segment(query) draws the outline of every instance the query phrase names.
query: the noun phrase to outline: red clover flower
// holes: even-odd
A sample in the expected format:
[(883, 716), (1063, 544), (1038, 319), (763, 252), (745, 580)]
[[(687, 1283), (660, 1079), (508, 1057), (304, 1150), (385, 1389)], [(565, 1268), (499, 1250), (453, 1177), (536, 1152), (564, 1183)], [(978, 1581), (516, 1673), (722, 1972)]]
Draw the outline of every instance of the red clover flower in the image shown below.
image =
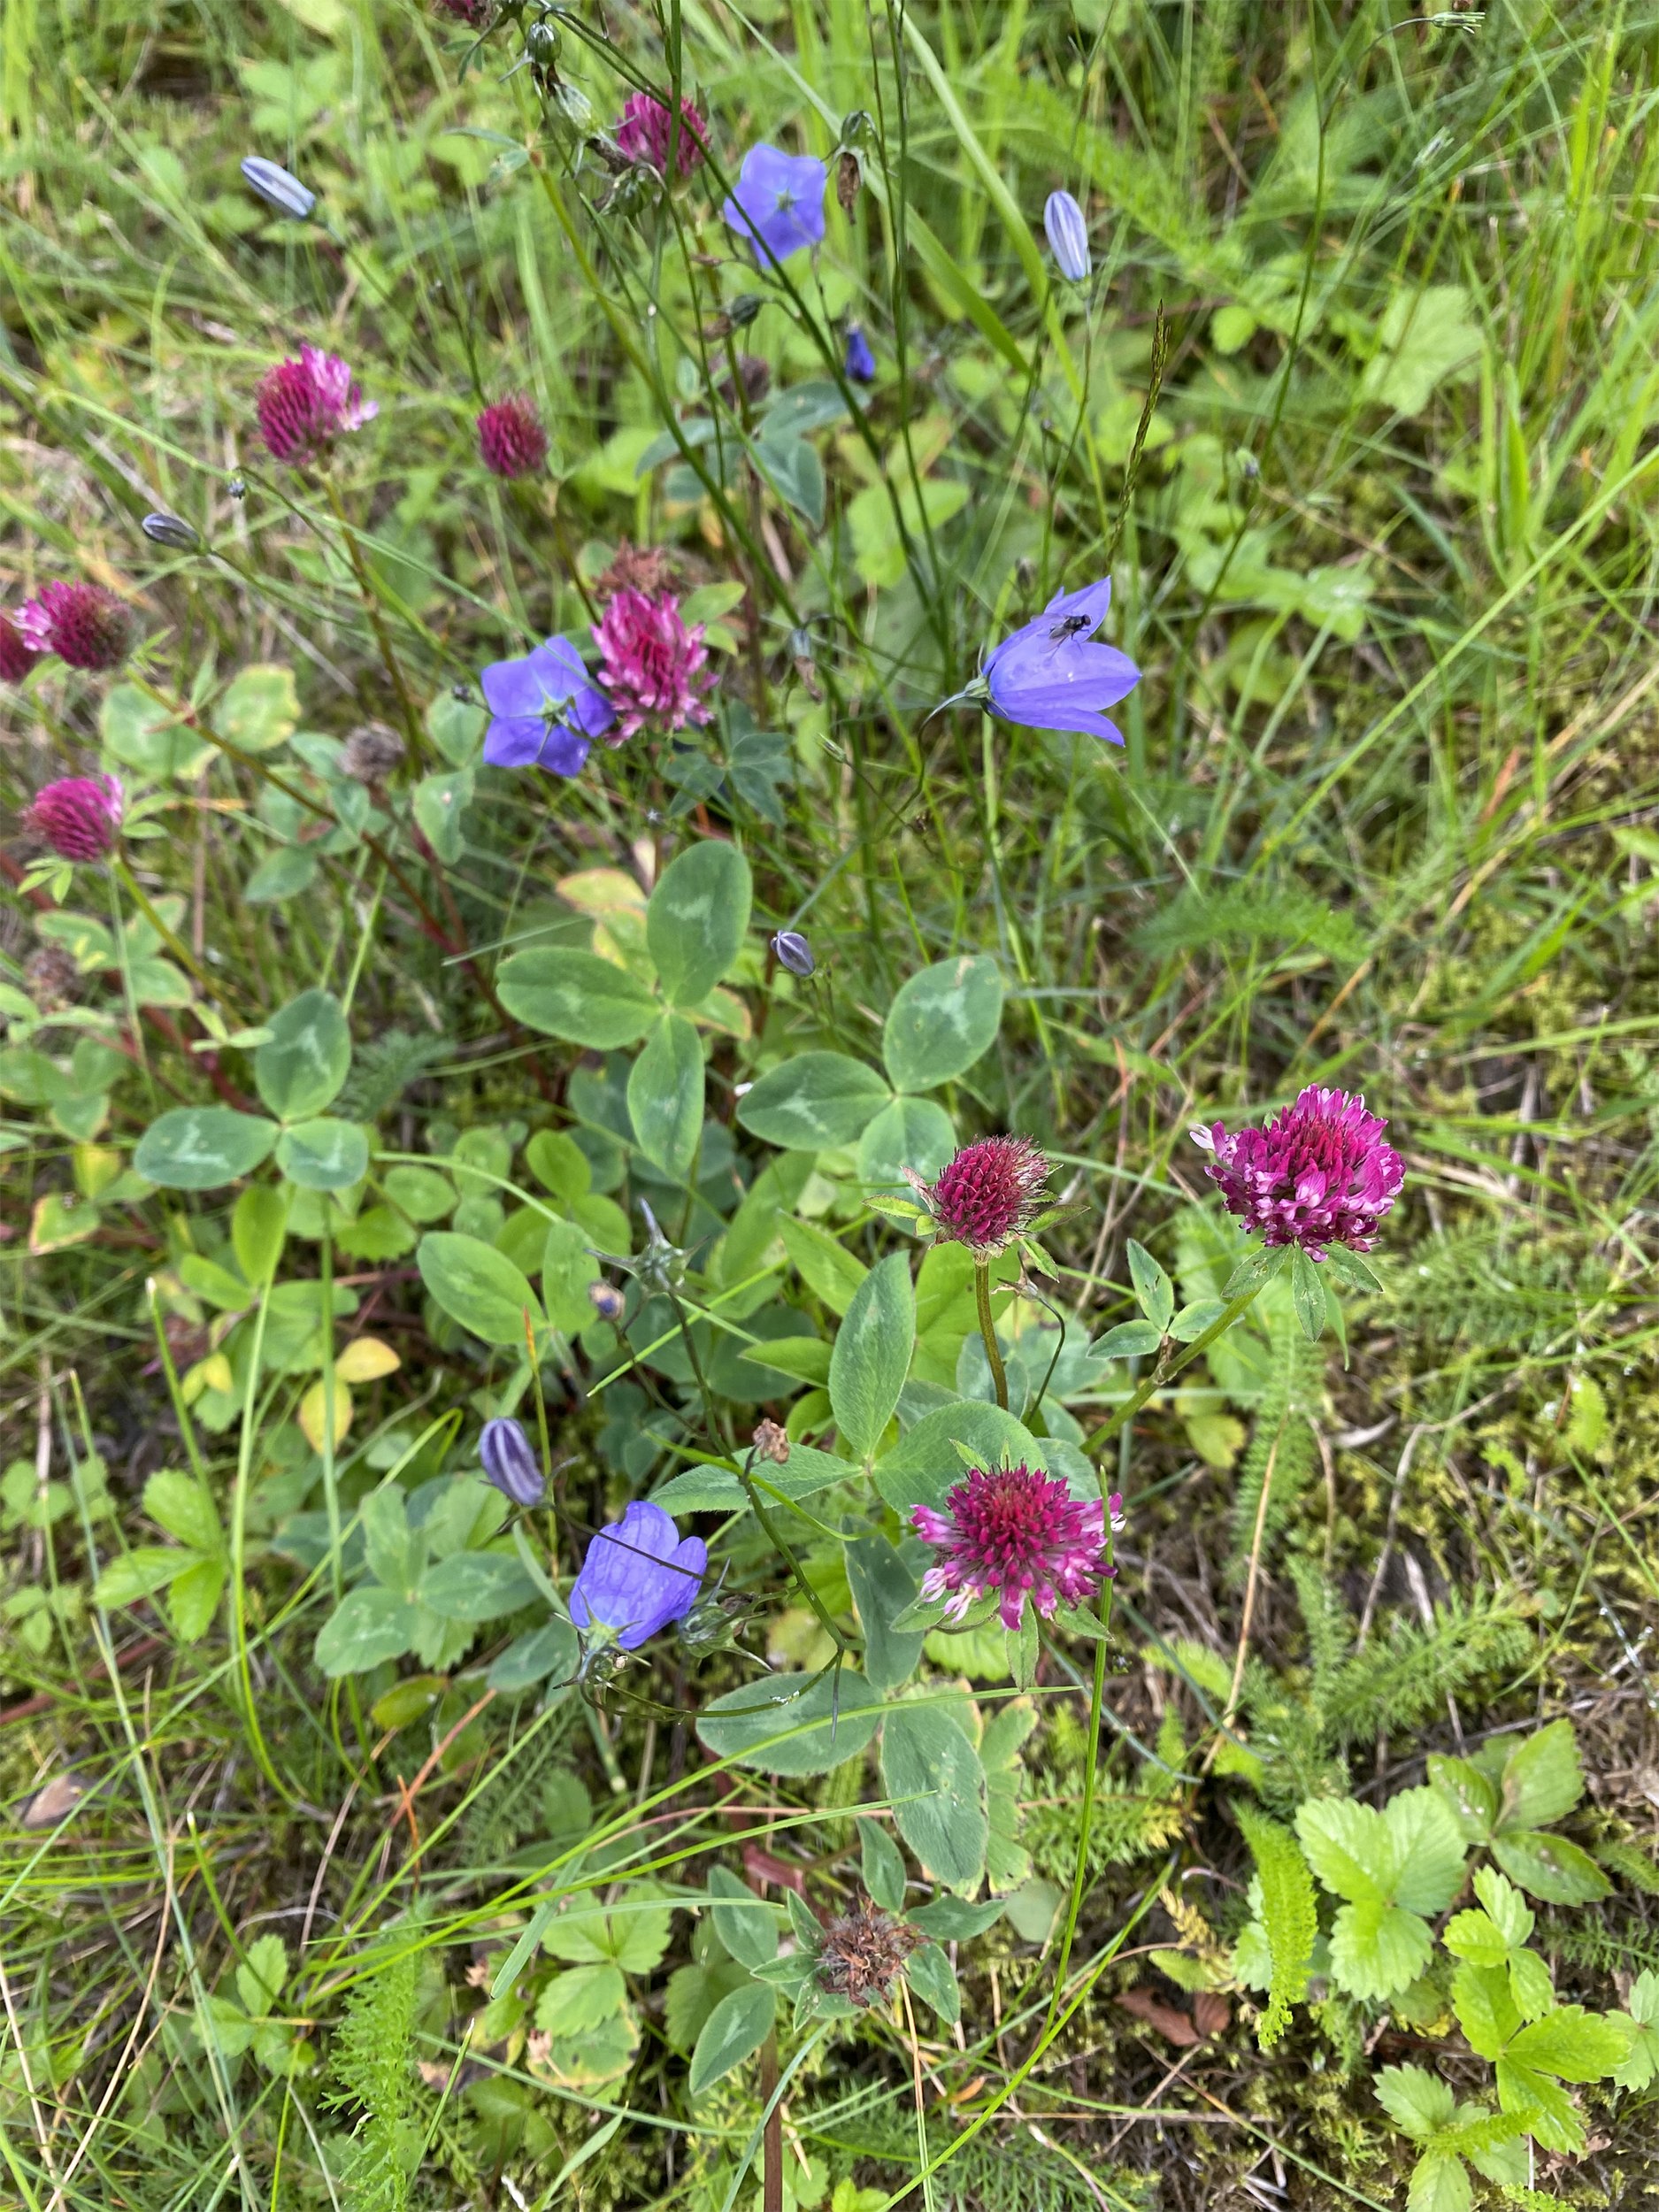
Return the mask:
[(17, 618), (9, 614), (0, 613), (0, 681), (17, 683), (21, 681), (42, 656), (40, 650), (30, 644), (23, 634)]
[(912, 1179), (941, 1238), (964, 1244), (978, 1256), (1000, 1253), (1026, 1233), (1041, 1210), (1050, 1164), (1041, 1149), (1025, 1137), (1003, 1135), (981, 1140), (959, 1150), (932, 1186)]
[(302, 465), (326, 453), (339, 435), (359, 428), (378, 413), (378, 403), (364, 399), (346, 362), (305, 342), (297, 359), (287, 358), (268, 371), (257, 390), (256, 407), (261, 434), (271, 456), (279, 462)]
[(119, 779), (111, 776), (60, 779), (42, 787), (25, 813), (25, 821), (60, 858), (75, 862), (90, 862), (104, 857), (114, 846), (122, 819), (124, 795)]
[(921, 1595), (930, 1600), (949, 1594), (948, 1617), (959, 1620), (975, 1601), (999, 1593), (1001, 1623), (1011, 1632), (1020, 1628), (1027, 1592), (1039, 1616), (1051, 1618), (1059, 1604), (1075, 1607), (1091, 1597), (1117, 1571), (1105, 1563), (1105, 1515), (1110, 1509), (1113, 1530), (1121, 1527), (1121, 1495), (1086, 1502), (1074, 1498), (1064, 1479), (1021, 1464), (988, 1471), (975, 1468), (949, 1492), (943, 1511), (920, 1505), (912, 1509), (911, 1524), (938, 1555), (922, 1579)]
[(509, 480), (539, 473), (547, 461), (549, 441), (533, 402), (524, 394), (513, 394), (485, 408), (477, 421), (480, 457), (486, 468), (494, 475)]
[[(627, 100), (615, 129), (618, 150), (629, 161), (642, 164), (666, 178), (670, 166), (671, 142), (675, 136), (670, 107), (649, 93), (637, 93)], [(679, 176), (688, 174), (707, 151), (707, 123), (690, 97), (682, 94), (680, 104), (680, 121), (673, 159)]]
[(651, 596), (626, 588), (615, 594), (592, 634), (603, 654), (600, 680), (619, 719), (612, 744), (634, 735), (649, 721), (666, 732), (707, 723), (711, 714), (703, 696), (714, 680), (712, 672), (703, 672), (707, 656), (703, 624), (687, 628), (680, 614), (677, 595), (664, 591)]
[(1369, 1251), (1377, 1225), (1391, 1208), (1403, 1184), (1404, 1170), (1399, 1156), (1382, 1140), (1386, 1121), (1366, 1111), (1363, 1096), (1310, 1086), (1263, 1127), (1229, 1133), (1221, 1122), (1192, 1131), (1194, 1141), (1214, 1156), (1206, 1171), (1219, 1187), (1228, 1210), (1271, 1246), (1298, 1245), (1317, 1262), (1332, 1243), (1361, 1252)]
[(135, 625), (130, 608), (115, 593), (97, 585), (82, 582), (51, 582), (20, 609), (15, 623), (24, 646), (34, 654), (54, 654), (72, 667), (88, 672), (104, 672), (118, 666), (131, 649)]

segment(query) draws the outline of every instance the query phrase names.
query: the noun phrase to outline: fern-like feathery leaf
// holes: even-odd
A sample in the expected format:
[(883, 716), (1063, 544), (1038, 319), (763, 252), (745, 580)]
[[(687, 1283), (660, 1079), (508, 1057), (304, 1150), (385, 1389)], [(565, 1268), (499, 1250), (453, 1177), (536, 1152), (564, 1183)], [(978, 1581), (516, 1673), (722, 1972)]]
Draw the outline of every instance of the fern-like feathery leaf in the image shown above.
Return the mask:
[(1298, 1842), (1289, 1831), (1242, 1804), (1237, 1808), (1240, 1828), (1256, 1863), (1261, 1887), (1263, 1923), (1272, 1966), (1268, 2003), (1258, 2027), (1258, 2040), (1264, 2050), (1277, 2041), (1289, 2026), (1292, 2005), (1305, 1999), (1314, 1942), (1317, 1932), (1317, 1908), (1312, 1879)]

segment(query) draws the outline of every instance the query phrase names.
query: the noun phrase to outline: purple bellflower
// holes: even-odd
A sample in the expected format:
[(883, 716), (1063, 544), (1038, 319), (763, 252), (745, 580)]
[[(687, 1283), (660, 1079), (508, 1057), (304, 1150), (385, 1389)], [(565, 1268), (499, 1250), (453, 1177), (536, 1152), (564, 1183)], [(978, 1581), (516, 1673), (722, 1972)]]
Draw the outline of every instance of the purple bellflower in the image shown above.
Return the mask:
[(541, 1502), (545, 1488), (542, 1465), (522, 1425), (511, 1417), (499, 1417), (485, 1423), (479, 1442), (479, 1456), (486, 1479), (514, 1504), (526, 1508)]
[(844, 372), (850, 380), (867, 385), (874, 382), (877, 373), (876, 358), (867, 337), (860, 324), (849, 323), (846, 334)]
[(680, 1538), (675, 1523), (664, 1509), (649, 1502), (630, 1502), (621, 1521), (603, 1527), (592, 1540), (569, 1596), (570, 1617), (589, 1641), (614, 1641), (625, 1650), (635, 1650), (664, 1627), (684, 1617), (696, 1600), (707, 1566), (706, 1547), (700, 1537)]
[(492, 716), (482, 755), (490, 764), (512, 767), (537, 765), (565, 777), (576, 776), (586, 762), (593, 739), (603, 734), (616, 720), (608, 697), (590, 680), (577, 648), (566, 638), (556, 635), (519, 658), (493, 663), (483, 670), (480, 681)]
[(750, 149), (742, 160), (735, 189), (721, 209), (724, 221), (752, 244), (758, 262), (784, 261), (803, 248), (821, 243), (826, 234), (824, 203), (829, 176), (825, 163), (812, 156), (791, 157), (777, 148), (763, 142)]
[(1042, 730), (1082, 732), (1122, 746), (1123, 734), (1102, 710), (1119, 703), (1139, 682), (1141, 672), (1127, 656), (1114, 647), (1090, 641), (1107, 613), (1110, 597), (1110, 578), (1077, 591), (1057, 594), (1041, 614), (993, 649), (981, 673), (992, 712), (1003, 720)]
[(1069, 192), (1058, 190), (1050, 195), (1044, 211), (1044, 228), (1058, 269), (1064, 278), (1074, 283), (1087, 282), (1093, 270), (1087, 219), (1078, 200)]

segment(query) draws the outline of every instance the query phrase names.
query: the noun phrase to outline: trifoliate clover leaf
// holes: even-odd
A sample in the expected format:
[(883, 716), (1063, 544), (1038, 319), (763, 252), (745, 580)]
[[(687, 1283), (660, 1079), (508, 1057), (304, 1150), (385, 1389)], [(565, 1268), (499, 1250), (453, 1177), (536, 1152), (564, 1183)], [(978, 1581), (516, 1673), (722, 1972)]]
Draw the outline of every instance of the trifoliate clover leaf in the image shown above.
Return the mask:
[(1425, 1916), (1448, 1905), (1462, 1885), (1465, 1849), (1457, 1823), (1443, 1799), (1431, 1787), (1400, 1792), (1381, 1813), (1352, 1801), (1310, 1801), (1298, 1810), (1295, 1827), (1310, 1863), (1325, 1889), (1347, 1901), (1337, 1912), (1331, 1941), (1332, 1978), (1349, 1994), (1363, 1998), (1386, 1998), (1405, 1988), (1423, 1972), (1432, 1955), (1432, 1939)]
[(1455, 1916), (1444, 1932), (1443, 1941), (1452, 1955), (1481, 1969), (1503, 1970), (1507, 1974), (1511, 1999), (1522, 2021), (1538, 2019), (1551, 2008), (1555, 1997), (1548, 1970), (1540, 1956), (1525, 1947), (1536, 1919), (1513, 1885), (1494, 1869), (1485, 1868), (1475, 1875), (1475, 1889), (1486, 1909), (1464, 1911)]
[(1631, 2037), (1630, 2053), (1611, 2077), (1617, 2087), (1638, 2090), (1647, 2086), (1659, 2074), (1659, 1973), (1646, 1969), (1635, 1980), (1631, 1989), (1626, 2016)]

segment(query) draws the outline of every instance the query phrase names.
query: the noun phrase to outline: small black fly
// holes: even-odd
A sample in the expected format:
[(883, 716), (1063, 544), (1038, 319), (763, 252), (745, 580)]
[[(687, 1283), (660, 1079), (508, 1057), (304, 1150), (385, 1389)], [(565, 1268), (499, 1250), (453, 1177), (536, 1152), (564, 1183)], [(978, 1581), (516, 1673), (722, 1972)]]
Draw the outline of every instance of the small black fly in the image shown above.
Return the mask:
[(1081, 614), (1071, 614), (1050, 625), (1048, 634), (1050, 641), (1057, 645), (1090, 630), (1094, 626), (1090, 617)]

